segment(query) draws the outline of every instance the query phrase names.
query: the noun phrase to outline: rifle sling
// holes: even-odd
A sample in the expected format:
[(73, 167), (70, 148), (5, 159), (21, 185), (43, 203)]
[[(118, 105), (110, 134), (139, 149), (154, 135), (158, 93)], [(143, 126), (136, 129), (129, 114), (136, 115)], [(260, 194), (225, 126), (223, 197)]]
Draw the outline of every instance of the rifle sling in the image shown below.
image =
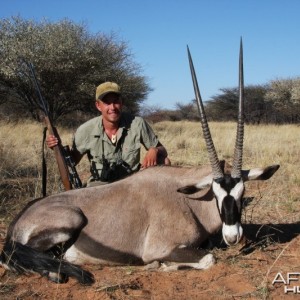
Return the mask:
[(47, 127), (44, 127), (43, 133), (42, 150), (42, 196), (44, 197), (46, 196), (47, 184), (47, 168), (45, 154), (45, 146), (44, 148), (46, 137)]

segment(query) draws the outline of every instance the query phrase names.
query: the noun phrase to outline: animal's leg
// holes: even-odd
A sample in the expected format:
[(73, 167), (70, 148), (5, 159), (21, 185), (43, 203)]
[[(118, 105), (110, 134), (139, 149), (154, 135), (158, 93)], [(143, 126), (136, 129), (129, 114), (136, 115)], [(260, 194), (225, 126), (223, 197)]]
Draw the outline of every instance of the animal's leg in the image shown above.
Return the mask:
[(162, 271), (172, 271), (186, 269), (190, 268), (195, 269), (207, 269), (211, 267), (211, 266), (215, 264), (215, 259), (212, 254), (208, 254), (206, 255), (196, 263), (167, 263), (169, 264), (163, 263), (162, 266)]
[(159, 269), (161, 265), (159, 261), (156, 260), (152, 262), (146, 265), (145, 265), (143, 269), (147, 271), (155, 270)]
[[(52, 208), (51, 209), (51, 214), (44, 213), (43, 220), (40, 219), (38, 225), (35, 225), (33, 230), (27, 232), (27, 238), (26, 245), (42, 252), (52, 252), (56, 257), (60, 257), (76, 240), (82, 229), (87, 224), (87, 220), (83, 212), (79, 208), (70, 206), (62, 207), (64, 206), (57, 206)], [(56, 218), (55, 222), (53, 222), (53, 218), (54, 214)]]
[[(77, 207), (65, 205), (54, 205), (48, 209), (42, 209), (42, 207), (38, 210), (30, 211), (30, 222), (24, 222), (21, 218), (18, 222), (12, 232), (13, 241), (20, 243), (19, 249), (23, 244), (26, 248), (26, 255), (28, 255), (28, 260), (33, 258), (31, 256), (35, 255), (35, 260), (36, 268), (29, 266), (30, 269), (48, 277), (52, 281), (61, 283), (67, 281), (69, 276), (73, 276), (81, 280), (81, 275), (78, 275), (82, 269), (69, 267), (65, 265), (62, 259), (64, 253), (77, 239), (82, 229), (87, 223), (87, 219), (81, 210)], [(24, 264), (24, 256), (19, 261), (20, 265)], [(55, 216), (55, 221), (52, 217)]]
[(215, 264), (215, 259), (212, 254), (208, 253), (202, 249), (196, 249), (184, 247), (180, 247), (182, 248), (177, 248), (172, 251), (165, 259), (171, 263), (162, 263), (162, 271), (171, 271), (189, 268), (200, 269), (207, 269), (211, 267), (211, 266)]

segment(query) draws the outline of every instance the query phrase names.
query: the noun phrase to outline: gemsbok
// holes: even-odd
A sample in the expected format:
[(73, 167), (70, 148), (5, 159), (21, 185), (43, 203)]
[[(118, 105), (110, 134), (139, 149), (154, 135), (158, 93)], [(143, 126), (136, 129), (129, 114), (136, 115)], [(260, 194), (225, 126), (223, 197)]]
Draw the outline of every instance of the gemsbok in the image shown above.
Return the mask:
[(250, 180), (267, 180), (278, 170), (279, 165), (274, 165), (264, 168), (257, 168), (249, 170), (242, 170), (244, 123), (243, 101), (244, 97), (242, 40), (241, 42), (239, 64), (239, 103), (237, 133), (232, 167), (229, 171), (218, 158), (213, 143), (206, 118), (189, 49), (188, 55), (196, 98), (198, 105), (203, 132), (210, 160), (210, 166), (196, 167), (155, 166), (140, 171), (122, 180), (106, 185), (73, 190), (31, 201), (16, 217), (10, 225), (0, 259), (4, 267), (21, 273), (28, 272), (36, 272), (56, 282), (66, 282), (69, 277), (73, 277), (83, 284), (90, 284), (94, 282), (93, 275), (79, 266), (85, 264), (104, 264), (108, 265), (125, 264), (148, 264), (155, 261), (175, 263), (169, 266), (170, 270), (182, 266), (205, 270), (215, 262), (212, 255), (201, 249), (201, 245), (212, 234), (222, 228), (223, 239), (228, 246), (239, 243), (243, 234), (241, 223), (242, 198), (245, 190), (244, 182)]

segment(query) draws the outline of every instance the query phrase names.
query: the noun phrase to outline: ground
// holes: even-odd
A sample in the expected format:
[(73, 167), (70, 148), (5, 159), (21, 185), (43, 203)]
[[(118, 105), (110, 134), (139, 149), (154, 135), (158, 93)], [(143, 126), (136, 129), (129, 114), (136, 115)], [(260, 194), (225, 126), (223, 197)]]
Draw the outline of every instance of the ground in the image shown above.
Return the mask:
[[(0, 299), (7, 299), (137, 299), (280, 299), (299, 299), (300, 295), (291, 292), (284, 294), (284, 283), (277, 282), (273, 285), (273, 281), (279, 272), (283, 276), (276, 279), (286, 280), (287, 273), (300, 273), (300, 223), (295, 224), (285, 224), (271, 225), (249, 224), (244, 226), (247, 233), (247, 241), (227, 249), (220, 241), (220, 235), (216, 235), (212, 240), (214, 247), (211, 251), (217, 259), (217, 263), (209, 269), (204, 271), (194, 270), (184, 270), (169, 272), (164, 272), (157, 270), (146, 270), (140, 266), (125, 266), (113, 267), (88, 265), (83, 267), (94, 274), (96, 281), (93, 286), (83, 286), (77, 283), (74, 279), (70, 279), (66, 284), (55, 284), (36, 274), (24, 275), (18, 275), (0, 268)], [(299, 280), (290, 282), (289, 288), (300, 285), (300, 275), (294, 274)], [(1, 248), (4, 240), (6, 228), (1, 227)]]

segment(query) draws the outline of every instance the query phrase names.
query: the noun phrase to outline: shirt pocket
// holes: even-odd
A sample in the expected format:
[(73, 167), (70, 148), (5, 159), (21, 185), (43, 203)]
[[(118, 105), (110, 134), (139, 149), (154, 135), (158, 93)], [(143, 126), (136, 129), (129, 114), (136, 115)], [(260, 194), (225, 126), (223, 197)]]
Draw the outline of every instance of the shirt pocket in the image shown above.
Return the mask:
[(122, 150), (122, 159), (132, 168), (134, 168), (139, 164), (140, 160), (140, 153), (141, 145), (139, 144), (126, 145), (126, 143), (125, 143)]

